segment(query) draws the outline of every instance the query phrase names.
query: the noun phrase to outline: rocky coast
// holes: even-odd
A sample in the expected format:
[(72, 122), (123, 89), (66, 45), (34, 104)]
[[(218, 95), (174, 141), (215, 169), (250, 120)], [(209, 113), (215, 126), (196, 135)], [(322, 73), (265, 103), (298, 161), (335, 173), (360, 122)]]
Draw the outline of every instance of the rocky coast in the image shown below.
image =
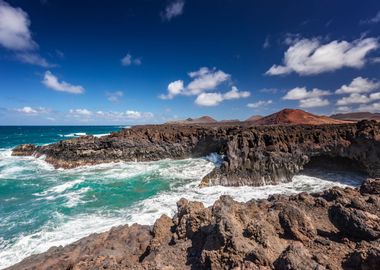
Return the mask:
[(196, 158), (216, 153), (222, 156), (222, 164), (203, 178), (200, 184), (204, 186), (213, 185), (238, 186), (246, 185), (257, 186), (291, 181), (293, 176), (307, 167), (341, 169), (364, 173), (368, 177), (359, 188), (335, 188), (317, 193), (302, 193), (290, 196), (274, 195), (264, 200), (252, 200), (245, 203), (237, 202), (228, 196), (222, 196), (209, 208), (200, 203), (181, 199), (177, 204), (177, 213), (174, 217), (162, 216), (151, 226), (135, 224), (116, 227), (107, 232), (91, 235), (67, 246), (50, 248), (47, 252), (32, 256), (9, 268), (13, 270), (28, 269), (279, 269), (379, 269), (380, 261), (380, 125), (375, 121), (361, 121), (356, 123), (348, 123), (313, 125), (256, 125), (249, 122), (202, 123), (153, 125), (137, 126), (101, 137), (85, 136), (43, 146), (21, 145), (13, 149), (13, 156), (45, 156), (45, 160), (57, 168), (74, 168), (79, 166), (122, 161), (151, 161), (168, 158), (173, 159)]
[(173, 218), (163, 215), (151, 227), (137, 224), (120, 226), (103, 233), (91, 235), (65, 247), (54, 247), (39, 255), (32, 255), (7, 270), (36, 269), (42, 270), (49, 269), (228, 269), (333, 269), (379, 269), (380, 261), (380, 179), (367, 179), (358, 189), (348, 188), (336, 188), (313, 194), (304, 193), (290, 196), (278, 195), (272, 196), (265, 200), (252, 200), (245, 203), (240, 203), (227, 196), (222, 196), (209, 208), (204, 207), (202, 203), (189, 201), (182, 199), (177, 203), (178, 211)]
[(104, 137), (84, 136), (44, 146), (24, 145), (14, 148), (12, 155), (23, 156), (33, 155), (37, 157), (45, 156), (47, 162), (58, 168), (72, 168), (80, 166), (122, 161), (151, 161), (168, 158), (173, 159), (195, 158), (205, 156), (211, 153), (217, 153), (223, 157), (222, 164), (203, 179), (201, 185), (207, 186), (212, 185), (238, 186), (245, 185), (257, 186), (291, 181), (292, 177), (306, 166), (328, 166), (332, 165), (362, 172), (373, 178), (380, 177), (380, 125), (375, 121), (363, 121), (356, 123), (328, 125), (271, 125), (259, 126), (246, 123), (227, 123), (195, 124), (187, 125), (175, 124), (136, 126)]

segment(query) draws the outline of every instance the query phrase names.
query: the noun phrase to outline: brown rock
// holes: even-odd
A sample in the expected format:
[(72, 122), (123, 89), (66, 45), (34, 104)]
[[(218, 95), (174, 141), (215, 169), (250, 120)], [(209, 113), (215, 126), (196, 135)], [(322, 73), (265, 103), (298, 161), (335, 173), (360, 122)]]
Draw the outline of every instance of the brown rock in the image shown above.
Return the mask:
[(300, 241), (308, 241), (313, 239), (316, 235), (316, 230), (313, 225), (311, 220), (303, 211), (296, 207), (291, 205), (285, 205), (283, 209), (279, 212), (279, 219), (280, 223), (284, 230), (284, 236), (293, 238)]

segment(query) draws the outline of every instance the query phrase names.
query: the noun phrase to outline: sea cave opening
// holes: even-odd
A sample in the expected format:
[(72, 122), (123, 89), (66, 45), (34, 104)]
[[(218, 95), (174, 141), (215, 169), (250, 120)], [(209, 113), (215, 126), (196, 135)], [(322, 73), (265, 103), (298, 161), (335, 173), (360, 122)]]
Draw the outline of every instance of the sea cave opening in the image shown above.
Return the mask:
[(366, 169), (361, 162), (345, 157), (325, 155), (318, 155), (310, 158), (310, 160), (304, 167), (300, 174), (313, 177), (317, 177), (327, 181), (336, 182), (343, 184), (355, 185), (359, 185), (369, 176)]

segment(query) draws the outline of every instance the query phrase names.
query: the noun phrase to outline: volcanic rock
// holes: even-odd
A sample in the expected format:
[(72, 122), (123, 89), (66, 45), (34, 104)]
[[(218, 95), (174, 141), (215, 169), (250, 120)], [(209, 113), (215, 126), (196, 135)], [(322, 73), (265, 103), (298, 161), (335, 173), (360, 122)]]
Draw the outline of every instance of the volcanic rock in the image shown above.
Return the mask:
[[(304, 269), (379, 269), (380, 257), (380, 242), (376, 235), (378, 231), (377, 222), (380, 217), (380, 208), (371, 198), (380, 199), (380, 195), (362, 193), (358, 189), (337, 187), (332, 190), (311, 194), (304, 193), (290, 196), (279, 195), (273, 196), (268, 200), (252, 200), (245, 203), (236, 202), (230, 196), (223, 196), (210, 207), (204, 207), (202, 203), (181, 199), (178, 203), (178, 213), (171, 219), (165, 215), (158, 219), (152, 227), (135, 224), (116, 227), (107, 232), (91, 235), (67, 246), (54, 247), (41, 254), (28, 257), (7, 270), (36, 269), (40, 270), (55, 269), (59, 270), (68, 269), (82, 270), (93, 269)], [(366, 212), (352, 208), (351, 202), (356, 199), (363, 202)], [(366, 182), (367, 188), (378, 185), (380, 180)], [(340, 203), (346, 201), (346, 206)]]
[(173, 159), (196, 158), (207, 156), (211, 153), (219, 153), (223, 158), (221, 166), (216, 168), (202, 180), (202, 186), (215, 185), (235, 186), (244, 185), (252, 185), (257, 186), (291, 181), (292, 177), (306, 166), (319, 166), (324, 167), (332, 165), (362, 172), (373, 178), (380, 177), (380, 125), (374, 121), (362, 121), (354, 124), (326, 125), (318, 125), (252, 126), (248, 124), (232, 124), (156, 125), (138, 126), (98, 138), (93, 136), (84, 136), (67, 140), (44, 146), (20, 146), (14, 149), (14, 155), (25, 155), (46, 156), (46, 161), (57, 168), (72, 168), (85, 165), (123, 161), (151, 161), (169, 158)]

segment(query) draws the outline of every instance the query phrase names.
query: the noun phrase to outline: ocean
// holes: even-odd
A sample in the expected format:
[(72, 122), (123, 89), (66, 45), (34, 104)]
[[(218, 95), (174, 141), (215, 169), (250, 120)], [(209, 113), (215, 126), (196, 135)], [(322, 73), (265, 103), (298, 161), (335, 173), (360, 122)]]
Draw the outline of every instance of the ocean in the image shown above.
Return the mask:
[(200, 180), (215, 167), (219, 165), (220, 157), (212, 153), (204, 158), (179, 160), (164, 160), (153, 162), (122, 162), (83, 167), (69, 170), (55, 169), (44, 161), (44, 158), (24, 157), (11, 157), (11, 149), (21, 143), (47, 144), (85, 134), (102, 136), (121, 129), (121, 126), (85, 126), (39, 127), (26, 126), (22, 127), (0, 127), (0, 270), (17, 262), (28, 256), (45, 251), (52, 246), (66, 245), (92, 233), (105, 231), (114, 226), (129, 223), (152, 224), (161, 214), (174, 215), (176, 208), (176, 202), (182, 197), (192, 200), (199, 200), (209, 207), (220, 195), (230, 195), (237, 201), (266, 198), (272, 194), (291, 194), (301, 192), (316, 192), (335, 186), (358, 186), (364, 177), (351, 173), (324, 171), (296, 175), (291, 183), (285, 183), (274, 186), (252, 187), (226, 187), (218, 186), (203, 188), (198, 187)]

